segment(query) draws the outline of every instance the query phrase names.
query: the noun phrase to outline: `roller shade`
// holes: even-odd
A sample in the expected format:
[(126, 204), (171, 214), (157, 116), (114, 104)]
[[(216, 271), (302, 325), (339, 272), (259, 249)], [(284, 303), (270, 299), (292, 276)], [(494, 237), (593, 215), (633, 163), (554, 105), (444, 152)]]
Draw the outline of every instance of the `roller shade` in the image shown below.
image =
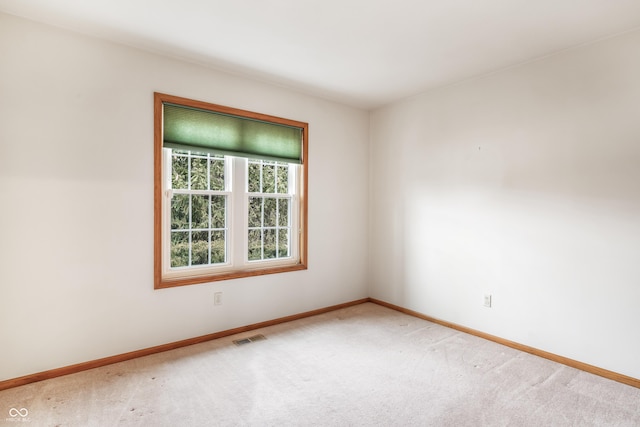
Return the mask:
[(295, 127), (238, 116), (225, 114), (167, 103), (163, 103), (163, 146), (169, 148), (207, 152), (215, 154), (221, 154), (280, 161), (298, 164), (302, 162), (302, 128)]

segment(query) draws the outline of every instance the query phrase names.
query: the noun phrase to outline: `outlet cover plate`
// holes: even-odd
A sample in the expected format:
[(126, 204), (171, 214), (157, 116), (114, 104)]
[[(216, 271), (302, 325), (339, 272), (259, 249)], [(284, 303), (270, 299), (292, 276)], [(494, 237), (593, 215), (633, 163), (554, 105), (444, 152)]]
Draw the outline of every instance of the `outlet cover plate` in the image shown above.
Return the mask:
[(492, 306), (492, 295), (490, 294), (485, 294), (484, 297), (484, 307), (491, 308)]

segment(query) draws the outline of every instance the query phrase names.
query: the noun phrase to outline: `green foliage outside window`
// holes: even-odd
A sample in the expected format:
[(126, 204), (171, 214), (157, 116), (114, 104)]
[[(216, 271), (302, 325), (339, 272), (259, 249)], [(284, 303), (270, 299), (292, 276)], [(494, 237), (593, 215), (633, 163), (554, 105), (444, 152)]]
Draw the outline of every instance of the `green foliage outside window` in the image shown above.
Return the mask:
[(281, 258), (290, 256), (290, 235), (289, 231), (290, 225), (290, 210), (291, 204), (288, 197), (275, 197), (279, 195), (287, 195), (289, 182), (289, 166), (285, 163), (249, 160), (248, 188), (252, 194), (249, 198), (248, 219), (248, 259), (252, 261)]
[[(186, 194), (174, 193), (171, 202), (171, 242), (170, 249), (171, 267), (179, 267), (222, 263), (226, 262), (226, 196), (211, 194)], [(174, 150), (172, 154), (172, 171), (171, 178), (173, 191), (194, 190), (221, 191), (225, 189), (225, 165), (223, 157), (215, 157), (205, 154)]]
[[(171, 202), (171, 239), (170, 248), (171, 268), (223, 263), (227, 261), (226, 253), (227, 221), (227, 196), (219, 194), (193, 194), (192, 191), (204, 191), (209, 192), (225, 190), (225, 162), (224, 157), (186, 151), (173, 150), (171, 156), (171, 184), (174, 191)], [(248, 224), (247, 236), (248, 240), (247, 257), (251, 261), (290, 257), (290, 222), (291, 202), (289, 194), (289, 165), (285, 163), (256, 160), (248, 160), (247, 188), (249, 192), (247, 216)]]

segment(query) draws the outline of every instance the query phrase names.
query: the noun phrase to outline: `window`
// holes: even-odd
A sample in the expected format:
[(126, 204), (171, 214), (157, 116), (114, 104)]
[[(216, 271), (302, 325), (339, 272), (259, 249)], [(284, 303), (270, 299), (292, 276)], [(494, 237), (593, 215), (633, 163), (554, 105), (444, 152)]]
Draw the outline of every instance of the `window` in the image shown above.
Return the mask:
[(307, 142), (308, 124), (157, 93), (155, 97), (155, 184), (154, 223), (155, 289), (250, 276), (306, 269), (307, 187)]
[(248, 261), (257, 261), (271, 259), (287, 259), (297, 252), (296, 241), (291, 242), (292, 230), (296, 229), (296, 222), (291, 220), (298, 216), (291, 211), (295, 200), (295, 180), (289, 179), (295, 175), (294, 166), (284, 163), (259, 160), (250, 160), (248, 171)]

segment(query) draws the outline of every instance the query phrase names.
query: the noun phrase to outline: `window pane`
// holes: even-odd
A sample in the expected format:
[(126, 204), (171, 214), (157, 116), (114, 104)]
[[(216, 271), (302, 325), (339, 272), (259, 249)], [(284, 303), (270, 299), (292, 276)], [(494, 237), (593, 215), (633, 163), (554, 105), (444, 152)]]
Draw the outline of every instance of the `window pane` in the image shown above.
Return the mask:
[(276, 229), (265, 229), (264, 232), (264, 259), (269, 259), (276, 258)]
[(224, 263), (226, 260), (226, 244), (225, 240), (226, 232), (224, 231), (213, 231), (211, 234), (211, 264), (220, 263)]
[(290, 203), (289, 199), (278, 199), (278, 226), (285, 226), (285, 227), (289, 226), (289, 207)]
[(224, 176), (225, 168), (225, 162), (223, 158), (214, 158), (210, 160), (210, 189), (217, 191), (225, 191), (225, 174)]
[(265, 227), (275, 227), (277, 223), (276, 224), (277, 204), (277, 199), (273, 198), (264, 198), (263, 223)]
[(262, 202), (263, 198), (259, 197), (249, 197), (248, 227), (261, 227), (262, 223)]
[(264, 163), (262, 169), (263, 169), (262, 174), (262, 192), (267, 193), (275, 193), (275, 164), (271, 163)]
[(288, 229), (282, 229), (282, 228), (278, 230), (278, 258), (285, 257), (289, 257), (289, 241), (288, 236), (289, 234)]
[(178, 155), (174, 153), (172, 156), (172, 177), (171, 177), (173, 189), (187, 189), (188, 181), (188, 157), (182, 155)]
[(249, 161), (248, 168), (249, 168), (248, 173), (248, 192), (260, 192), (260, 175), (261, 167), (260, 163), (254, 162)]
[(207, 181), (208, 175), (207, 166), (208, 162), (206, 158), (192, 157), (191, 160), (191, 190), (206, 190), (208, 187)]
[(191, 265), (197, 265), (208, 264), (209, 243), (208, 234), (210, 234), (206, 231), (202, 231), (198, 232), (192, 232), (192, 248)]
[(288, 194), (288, 171), (289, 169), (287, 165), (278, 164), (277, 169), (277, 193), (284, 194)]
[(192, 228), (196, 229), (209, 228), (209, 196), (205, 195), (193, 195), (191, 204), (192, 204)]
[(258, 260), (262, 259), (262, 251), (261, 253), (262, 245), (262, 235), (261, 237), (262, 232), (258, 229), (259, 230), (248, 230), (248, 258), (250, 261), (254, 260)]
[(180, 194), (174, 194), (171, 200), (171, 229), (184, 229), (189, 228), (189, 196)]
[(226, 200), (227, 196), (211, 196), (211, 228), (225, 228), (226, 224)]
[(170, 249), (171, 267), (181, 267), (189, 265), (189, 254), (188, 233), (180, 231), (178, 232), (171, 232), (171, 245)]

